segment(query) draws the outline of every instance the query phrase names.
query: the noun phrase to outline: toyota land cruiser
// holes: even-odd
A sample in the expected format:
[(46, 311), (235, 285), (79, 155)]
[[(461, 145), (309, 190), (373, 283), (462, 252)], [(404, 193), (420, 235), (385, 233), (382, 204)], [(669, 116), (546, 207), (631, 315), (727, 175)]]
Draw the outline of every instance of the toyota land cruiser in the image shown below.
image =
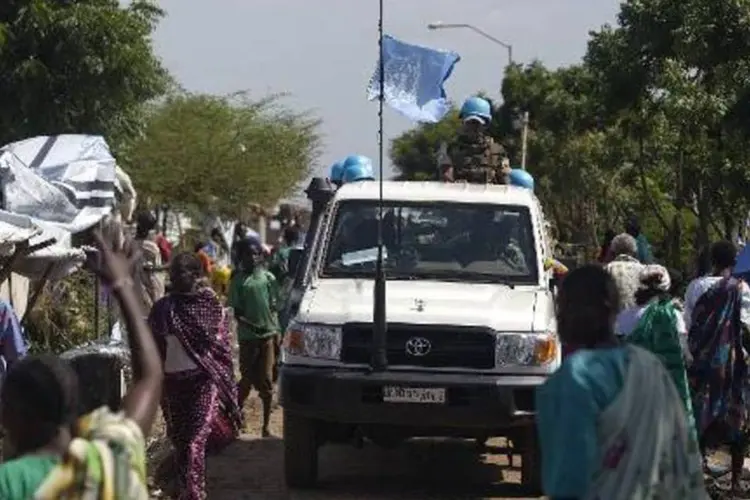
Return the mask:
[(386, 342), (387, 370), (374, 372), (369, 365), (373, 342), (373, 294), (379, 212), (378, 182), (362, 182), (341, 187), (330, 202), (305, 262), (302, 298), (283, 340), (280, 393), (284, 415), (285, 476), (291, 487), (311, 487), (317, 480), (319, 447), (327, 442), (341, 442), (364, 438), (387, 446), (412, 437), (457, 437), (483, 439), (505, 435), (521, 453), (523, 483), (536, 491), (540, 485), (539, 457), (534, 419), (534, 391), (561, 362), (556, 331), (551, 273), (543, 268), (550, 251), (541, 207), (533, 192), (513, 186), (407, 182), (383, 182), (383, 258), (387, 276), (386, 305), (387, 325)]

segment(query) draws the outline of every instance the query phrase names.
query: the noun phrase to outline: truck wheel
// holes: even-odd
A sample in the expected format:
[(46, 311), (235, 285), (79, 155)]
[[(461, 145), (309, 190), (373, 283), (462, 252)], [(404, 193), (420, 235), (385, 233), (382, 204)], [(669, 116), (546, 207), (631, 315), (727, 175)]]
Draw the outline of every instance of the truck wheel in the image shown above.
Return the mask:
[(286, 486), (293, 488), (310, 488), (316, 485), (318, 472), (318, 445), (315, 421), (311, 419), (284, 412), (283, 420), (284, 430), (284, 465)]
[(533, 424), (528, 430), (524, 432), (524, 438), (521, 442), (523, 446), (521, 456), (522, 463), (521, 466), (521, 481), (524, 488), (529, 494), (536, 495), (543, 495), (542, 486), (541, 455), (536, 428)]

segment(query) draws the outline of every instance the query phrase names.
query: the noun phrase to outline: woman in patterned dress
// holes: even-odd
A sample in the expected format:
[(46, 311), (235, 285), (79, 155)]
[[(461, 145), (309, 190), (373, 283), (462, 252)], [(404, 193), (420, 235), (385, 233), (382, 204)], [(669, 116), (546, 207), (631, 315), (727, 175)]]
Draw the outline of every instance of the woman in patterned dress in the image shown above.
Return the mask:
[(750, 345), (750, 288), (745, 281), (732, 276), (737, 254), (735, 245), (728, 241), (721, 241), (711, 245), (712, 272), (692, 282), (686, 293), (686, 317), (689, 327), (689, 346), (694, 360), (688, 372), (694, 396), (695, 413), (704, 457), (708, 447), (729, 443), (731, 456), (732, 489), (735, 494), (739, 491), (744, 459), (750, 440), (750, 372), (748, 368)]
[(237, 400), (237, 386), (235, 382), (229, 336), (228, 321), (225, 310), (213, 290), (205, 284), (201, 262), (195, 254), (184, 253), (175, 257), (170, 268), (172, 292), (154, 305), (149, 320), (164, 362), (165, 379), (162, 406), (167, 428), (167, 434), (175, 448), (180, 500), (202, 500), (205, 496), (205, 452), (219, 451), (237, 437), (241, 424), (241, 415)]

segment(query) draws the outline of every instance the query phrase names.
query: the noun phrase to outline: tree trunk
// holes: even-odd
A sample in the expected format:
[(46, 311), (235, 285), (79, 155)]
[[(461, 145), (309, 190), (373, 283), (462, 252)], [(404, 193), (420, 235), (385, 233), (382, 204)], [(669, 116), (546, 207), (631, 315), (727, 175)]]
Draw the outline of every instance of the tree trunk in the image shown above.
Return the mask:
[(728, 240), (733, 242), (737, 240), (738, 234), (736, 231), (736, 225), (734, 217), (725, 211), (724, 216), (724, 238)]
[(696, 236), (696, 250), (699, 251), (709, 245), (710, 241), (710, 206), (708, 198), (705, 192), (705, 187), (704, 182), (702, 179), (698, 181), (697, 198), (697, 206), (698, 224)]
[(681, 247), (683, 220), (683, 211), (685, 207), (684, 188), (684, 156), (683, 139), (684, 135), (682, 130), (680, 136), (678, 158), (675, 176), (675, 213), (672, 220), (672, 226), (670, 244), (668, 250), (667, 261), (679, 268), (682, 268), (681, 255)]

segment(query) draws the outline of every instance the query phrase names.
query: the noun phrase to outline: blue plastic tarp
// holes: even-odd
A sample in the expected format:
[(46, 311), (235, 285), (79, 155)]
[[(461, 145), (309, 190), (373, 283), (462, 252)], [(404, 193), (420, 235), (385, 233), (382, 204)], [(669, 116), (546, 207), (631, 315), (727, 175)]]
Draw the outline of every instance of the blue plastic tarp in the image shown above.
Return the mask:
[(733, 272), (733, 274), (737, 276), (744, 275), (750, 273), (750, 245), (745, 245), (739, 253), (737, 259)]

